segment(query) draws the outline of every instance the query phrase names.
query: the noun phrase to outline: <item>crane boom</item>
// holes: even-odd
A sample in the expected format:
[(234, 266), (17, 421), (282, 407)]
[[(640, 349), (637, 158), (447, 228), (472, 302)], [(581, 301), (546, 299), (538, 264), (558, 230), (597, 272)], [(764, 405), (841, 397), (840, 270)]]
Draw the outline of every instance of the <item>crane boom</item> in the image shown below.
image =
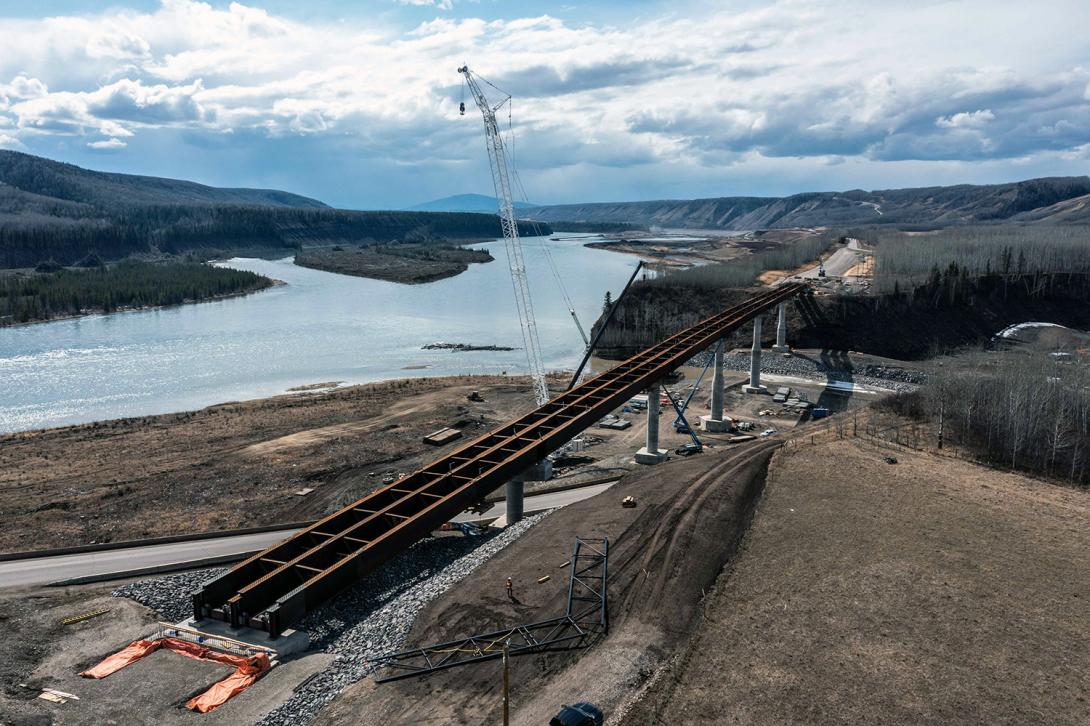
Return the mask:
[(493, 108), (467, 65), (457, 69), (463, 76), (484, 119), (487, 152), (489, 158), (503, 236), (532, 384), (537, 404), (544, 405), (549, 400), (541, 349), (514, 208), (510, 165), (494, 112), (511, 100), (509, 95)]

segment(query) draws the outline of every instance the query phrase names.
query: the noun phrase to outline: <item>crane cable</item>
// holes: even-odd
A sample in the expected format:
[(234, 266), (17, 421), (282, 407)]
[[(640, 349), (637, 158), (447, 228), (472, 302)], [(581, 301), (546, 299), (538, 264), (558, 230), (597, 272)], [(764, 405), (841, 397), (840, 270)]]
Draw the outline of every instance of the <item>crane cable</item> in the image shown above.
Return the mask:
[[(575, 307), (554, 259), (539, 226), (535, 220), (528, 220), (538, 240), (552, 274), (557, 283), (565, 304), (583, 340), (585, 346), (589, 345), (589, 339), (577, 315)], [(512, 113), (513, 100), (508, 95), (508, 140), (507, 145), (512, 162), (511, 167), (518, 194), (521, 201), (528, 203), (528, 197), (514, 161), (515, 155)]]

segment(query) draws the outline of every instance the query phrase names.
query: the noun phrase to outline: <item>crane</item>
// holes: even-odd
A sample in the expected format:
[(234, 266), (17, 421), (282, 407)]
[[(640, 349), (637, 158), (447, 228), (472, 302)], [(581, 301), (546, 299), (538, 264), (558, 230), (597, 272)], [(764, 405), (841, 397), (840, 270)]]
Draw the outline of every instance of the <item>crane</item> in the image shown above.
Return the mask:
[[(512, 185), (513, 172), (498, 125), (496, 112), (511, 100), (511, 96), (503, 92), (503, 99), (493, 107), (481, 88), (477, 77), (470, 70), (466, 64), (457, 70), (462, 75), (483, 117), (485, 129), (487, 154), (489, 158), (498, 210), (520, 323), (533, 389), (538, 406), (544, 405), (549, 400), (541, 349), (514, 208)], [(465, 114), (465, 102), (460, 103), (460, 113)]]

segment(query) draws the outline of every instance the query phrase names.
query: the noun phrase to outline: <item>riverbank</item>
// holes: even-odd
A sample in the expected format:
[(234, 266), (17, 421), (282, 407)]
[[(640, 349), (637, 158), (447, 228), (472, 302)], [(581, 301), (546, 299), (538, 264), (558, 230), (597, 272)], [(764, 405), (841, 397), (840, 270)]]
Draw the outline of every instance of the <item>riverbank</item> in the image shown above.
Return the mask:
[(232, 298), (263, 290), (283, 282), (250, 272), (194, 262), (153, 262), (130, 260), (118, 264), (89, 269), (61, 268), (55, 271), (16, 273), (0, 276), (0, 327), (10, 327), (120, 312), (160, 308)]
[(494, 259), (487, 250), (479, 250), (443, 244), (411, 243), (382, 246), (317, 248), (300, 250), (295, 257), (296, 265), (324, 271), (407, 284), (422, 284), (455, 276), (466, 271), (470, 264), (481, 264), (490, 262)]

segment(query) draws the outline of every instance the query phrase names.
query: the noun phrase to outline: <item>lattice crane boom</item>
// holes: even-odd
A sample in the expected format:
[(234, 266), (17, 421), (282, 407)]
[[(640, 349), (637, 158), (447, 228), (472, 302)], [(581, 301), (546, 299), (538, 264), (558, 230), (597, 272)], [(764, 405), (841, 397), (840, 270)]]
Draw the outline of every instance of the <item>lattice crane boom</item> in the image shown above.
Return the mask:
[(511, 100), (508, 94), (497, 105), (492, 106), (468, 66), (463, 66), (457, 70), (462, 74), (483, 117), (486, 137), (486, 146), (492, 173), (495, 195), (498, 201), (498, 210), (527, 359), (536, 401), (539, 406), (548, 402), (549, 398), (541, 349), (514, 208), (512, 184), (512, 171), (496, 117), (496, 111)]

